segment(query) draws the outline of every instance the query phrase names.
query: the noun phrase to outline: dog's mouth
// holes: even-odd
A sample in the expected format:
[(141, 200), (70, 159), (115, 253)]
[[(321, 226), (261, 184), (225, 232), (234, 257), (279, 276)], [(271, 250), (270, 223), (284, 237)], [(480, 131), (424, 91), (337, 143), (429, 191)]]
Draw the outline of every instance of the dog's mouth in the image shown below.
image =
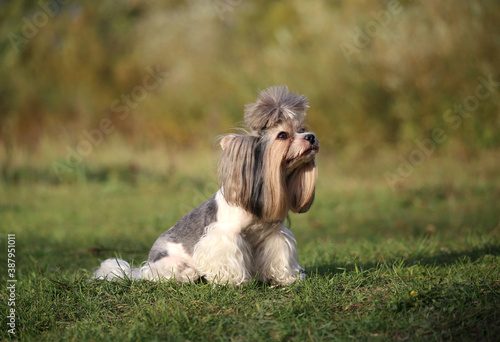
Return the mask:
[(306, 154), (314, 153), (315, 155), (319, 150), (319, 145), (313, 144), (315, 145), (311, 145), (311, 147), (305, 151), (303, 155)]
[(287, 168), (292, 166), (300, 161), (299, 165), (300, 164), (304, 162), (308, 162), (315, 158), (315, 156), (318, 152), (319, 150), (319, 146), (315, 145), (311, 145), (311, 146), (298, 156), (286, 159), (285, 161), (285, 165)]

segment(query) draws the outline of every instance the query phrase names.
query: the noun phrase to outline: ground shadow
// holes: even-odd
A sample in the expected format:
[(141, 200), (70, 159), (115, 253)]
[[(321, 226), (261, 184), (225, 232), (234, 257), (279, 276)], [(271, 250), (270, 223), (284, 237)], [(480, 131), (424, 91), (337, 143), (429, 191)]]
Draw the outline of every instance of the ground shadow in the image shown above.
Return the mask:
[(422, 265), (439, 266), (451, 265), (464, 258), (469, 258), (472, 263), (486, 255), (500, 256), (500, 245), (496, 244), (490, 244), (482, 247), (470, 249), (469, 250), (452, 252), (442, 252), (438, 254), (427, 257), (415, 256), (398, 257), (396, 256), (390, 259), (386, 259), (382, 261), (360, 262), (321, 264), (313, 265), (306, 268), (307, 273), (315, 273), (323, 275), (330, 275), (354, 271), (357, 269), (366, 270), (373, 269), (382, 264), (387, 264), (391, 265), (397, 263), (407, 267), (418, 264)]

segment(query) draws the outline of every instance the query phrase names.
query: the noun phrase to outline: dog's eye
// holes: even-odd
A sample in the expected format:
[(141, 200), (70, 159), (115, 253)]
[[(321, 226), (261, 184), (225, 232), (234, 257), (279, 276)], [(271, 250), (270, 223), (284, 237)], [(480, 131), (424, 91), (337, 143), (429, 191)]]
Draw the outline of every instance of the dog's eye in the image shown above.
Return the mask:
[(305, 128), (300, 128), (298, 131), (298, 133), (305, 133), (306, 132)]
[(277, 135), (277, 139), (283, 140), (288, 138), (288, 134), (285, 132), (281, 132)]

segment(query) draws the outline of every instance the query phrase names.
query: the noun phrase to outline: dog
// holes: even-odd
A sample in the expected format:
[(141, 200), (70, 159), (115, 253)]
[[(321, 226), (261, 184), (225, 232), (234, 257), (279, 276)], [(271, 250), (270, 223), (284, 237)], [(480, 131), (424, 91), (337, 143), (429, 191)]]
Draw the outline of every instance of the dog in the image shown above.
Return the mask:
[(94, 273), (93, 278), (112, 280), (126, 276), (135, 279), (159, 280), (172, 278), (179, 281), (192, 282), (200, 279), (219, 284), (243, 285), (254, 278), (275, 285), (288, 285), (304, 277), (303, 270), (299, 265), (295, 239), (293, 234), (284, 224), (289, 211), (303, 213), (309, 210), (314, 200), (317, 175), (316, 156), (319, 150), (319, 141), (314, 133), (309, 132), (304, 128), (306, 111), (309, 107), (306, 97), (290, 91), (284, 86), (275, 86), (260, 92), (256, 102), (245, 106), (244, 122), (248, 128), (241, 134), (227, 134), (220, 139), (222, 153), (219, 164), (220, 187), (215, 195), (186, 215), (170, 229), (162, 234), (151, 247), (148, 259), (140, 268), (132, 269), (126, 261), (115, 259), (106, 259)]

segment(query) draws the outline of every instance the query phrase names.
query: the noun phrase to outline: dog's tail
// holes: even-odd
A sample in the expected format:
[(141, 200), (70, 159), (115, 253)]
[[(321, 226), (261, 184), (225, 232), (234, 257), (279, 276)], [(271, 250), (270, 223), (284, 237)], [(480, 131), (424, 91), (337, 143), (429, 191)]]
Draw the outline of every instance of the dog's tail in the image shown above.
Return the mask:
[[(140, 280), (140, 279), (156, 281), (170, 279), (175, 279), (183, 281), (191, 282), (198, 279), (199, 277), (195, 270), (186, 263), (175, 259), (175, 263), (169, 263), (169, 260), (165, 259), (151, 263), (147, 261), (143, 262), (139, 268), (132, 268), (129, 263), (123, 260), (115, 258), (111, 258), (103, 261), (98, 269), (94, 271), (93, 275), (91, 279), (101, 279), (111, 281), (117, 281), (126, 279), (135, 280)], [(177, 274), (173, 271), (177, 269)]]
[(125, 261), (120, 259), (115, 258), (113, 259), (108, 259), (102, 262), (100, 266), (94, 273), (91, 279), (102, 279), (110, 281), (121, 280), (126, 278), (133, 279), (141, 279), (141, 268), (136, 268), (132, 269), (129, 263)]

